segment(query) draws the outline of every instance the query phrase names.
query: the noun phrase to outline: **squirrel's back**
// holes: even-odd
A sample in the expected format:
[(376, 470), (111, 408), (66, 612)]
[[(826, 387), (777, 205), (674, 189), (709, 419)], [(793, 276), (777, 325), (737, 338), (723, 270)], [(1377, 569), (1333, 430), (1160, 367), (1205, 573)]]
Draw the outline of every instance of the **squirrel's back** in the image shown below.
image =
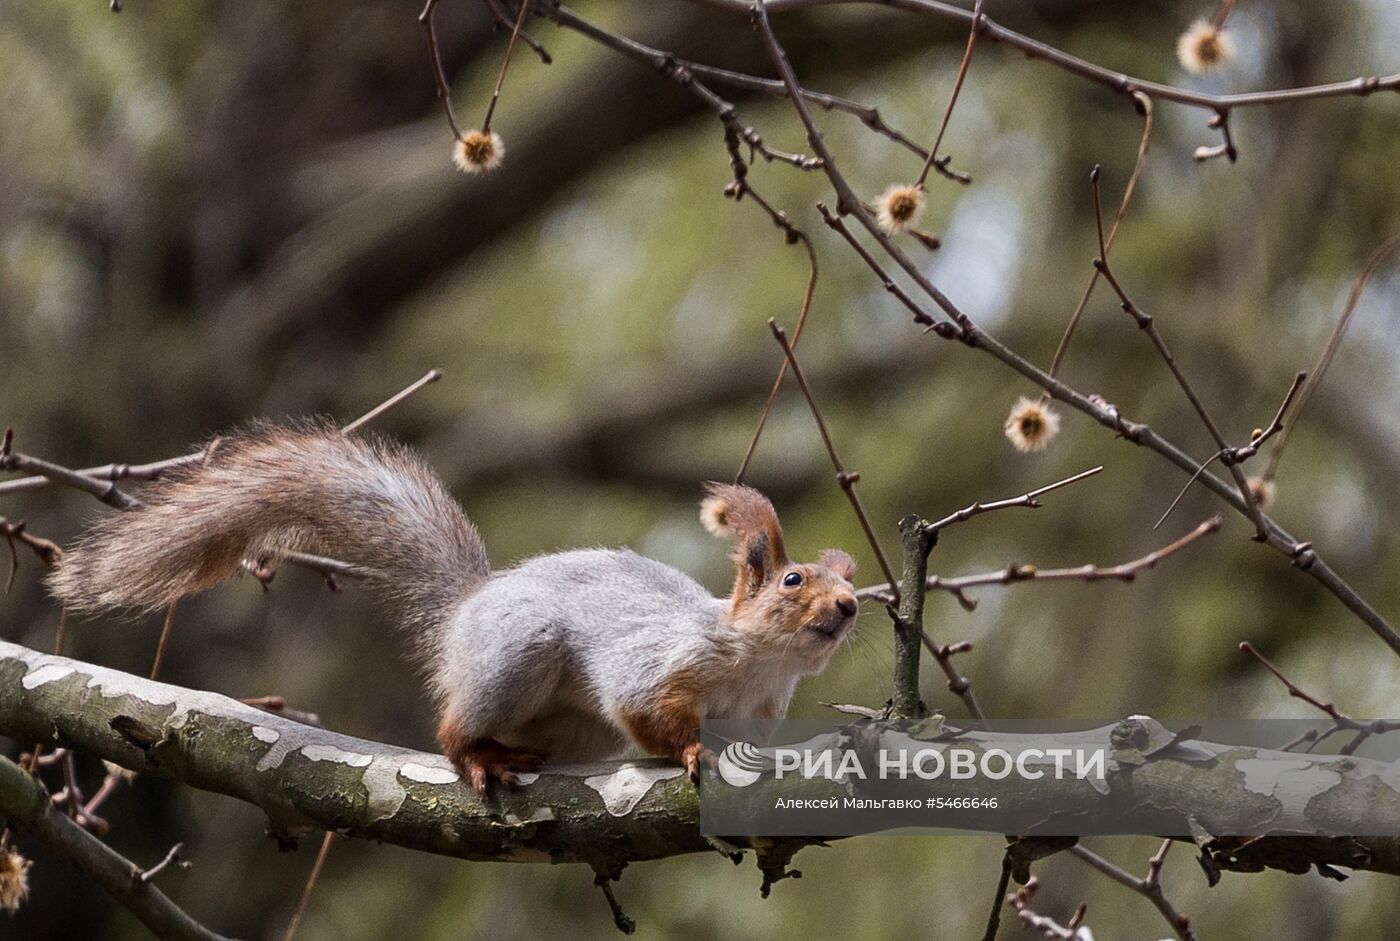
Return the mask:
[(49, 581), (54, 593), (72, 610), (91, 611), (109, 607), (157, 609), (236, 574), (245, 559), (262, 563), (292, 551), (328, 554), (354, 565), (397, 618), (435, 644), (434, 628), (490, 573), (482, 539), (435, 473), (404, 447), (379, 439), (346, 435), (322, 423), (281, 424), (259, 423), (213, 441), (204, 460), (169, 472), (141, 494), (140, 507), (102, 519), (67, 553)]

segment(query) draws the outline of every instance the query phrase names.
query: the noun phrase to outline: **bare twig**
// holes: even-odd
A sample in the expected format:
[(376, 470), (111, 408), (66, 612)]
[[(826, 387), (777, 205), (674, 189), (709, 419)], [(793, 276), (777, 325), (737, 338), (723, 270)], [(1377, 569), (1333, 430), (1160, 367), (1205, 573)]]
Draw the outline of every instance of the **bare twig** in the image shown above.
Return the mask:
[(999, 878), (986, 928), (984, 932), (983, 941), (995, 941), (999, 930), (1001, 910), (1007, 898), (1007, 894), (1012, 868), (1012, 861), (1009, 853), (1003, 855)]
[(635, 934), (636, 929), (636, 923), (625, 911), (620, 904), (612, 887), (611, 883), (617, 880), (615, 876), (604, 870), (600, 870), (595, 873), (594, 885), (600, 889), (607, 903), (615, 925), (622, 934), (627, 935)]
[(982, 513), (1011, 508), (1038, 508), (1043, 505), (1037, 500), (1040, 496), (1098, 474), (1103, 470), (1103, 466), (1098, 466), (1017, 497), (983, 503), (978, 501), (929, 525), (933, 530), (939, 531), (953, 524), (964, 522)]
[(1295, 376), (1290, 386), (1269, 425), (1252, 433), (1250, 440), (1246, 445), (1225, 449), (1220, 456), (1221, 461), (1227, 465), (1239, 464), (1254, 456), (1267, 440), (1285, 429), (1283, 419), (1307, 377), (1307, 373), (1299, 372)]
[(1013, 908), (1023, 925), (1045, 938), (1067, 941), (1092, 941), (1092, 933), (1082, 924), (1088, 907), (1081, 902), (1067, 924), (1061, 925), (1049, 916), (1040, 915), (1032, 909), (1032, 902), (1039, 888), (1039, 880), (1033, 876), (1029, 881), (1015, 892), (1006, 896), (1006, 903)]
[(1283, 419), (1306, 377), (1306, 373), (1298, 372), (1270, 424), (1265, 429), (1256, 429), (1246, 445), (1224, 449), (1213, 454), (1203, 461), (1178, 492), (1176, 496), (1153, 526), (1154, 530), (1160, 527), (1184, 497), (1191, 487), (1211, 463), (1218, 459), (1227, 466), (1242, 463), (1256, 454), (1264, 442), (1284, 429)]
[(182, 857), (183, 844), (177, 842), (160, 862), (146, 870), (137, 869), (133, 874), (135, 879), (142, 884), (146, 884), (150, 882), (163, 871), (173, 866), (180, 869), (189, 869), (193, 865)]
[[(1136, 560), (1109, 567), (1101, 567), (1090, 564), (1072, 568), (1056, 569), (1042, 569), (1032, 565), (1014, 564), (995, 572), (953, 577), (930, 575), (926, 582), (926, 591), (946, 591), (954, 595), (966, 610), (974, 610), (977, 602), (963, 594), (968, 589), (987, 586), (1016, 584), (1033, 581), (1042, 582), (1069, 581), (1093, 582), (1106, 580), (1133, 581), (1139, 572), (1152, 568), (1163, 559), (1183, 549), (1194, 541), (1220, 529), (1221, 517), (1215, 516), (1199, 525), (1182, 537)], [(883, 586), (869, 586), (856, 591), (857, 598), (888, 603), (891, 596)]]
[(973, 10), (967, 43), (955, 80), (953, 88), (936, 137), (917, 178), (916, 185), (922, 187), (935, 160), (963, 86), (975, 48), (982, 18), (983, 0), (976, 0)]
[(580, 17), (562, 3), (552, 2), (540, 10), (540, 15), (563, 27), (573, 30), (610, 49), (650, 67), (683, 87), (714, 112), (728, 131), (739, 138), (756, 153), (768, 160), (782, 162), (804, 170), (818, 170), (821, 161), (805, 155), (789, 153), (769, 147), (755, 130), (740, 119), (733, 104), (715, 92), (690, 71), (688, 62), (621, 35), (610, 32)]
[(1196, 935), (1187, 916), (1177, 911), (1166, 898), (1160, 885), (1160, 874), (1167, 854), (1173, 842), (1167, 838), (1149, 861), (1147, 875), (1140, 880), (1082, 845), (1071, 847), (1070, 852), (1100, 872), (1146, 898), (1156, 907), (1182, 941), (1196, 941)]
[(1333, 726), (1319, 735), (1307, 738), (1312, 747), (1334, 734), (1343, 731), (1353, 731), (1358, 734), (1340, 750), (1344, 754), (1353, 754), (1368, 737), (1400, 729), (1400, 721), (1376, 719), (1368, 720), (1359, 720), (1341, 712), (1331, 701), (1324, 701), (1308, 693), (1293, 682), (1276, 666), (1248, 642), (1241, 642), (1239, 648), (1253, 657), (1283, 684), (1291, 697), (1300, 699), (1324, 713), (1332, 720)]
[(227, 941), (223, 937), (200, 925), (151, 883), (132, 877), (140, 869), (53, 807), (41, 782), (7, 759), (0, 757), (0, 805), (10, 825), (28, 833), (48, 850), (75, 867), (113, 897), (159, 937), (181, 941)]
[[(1151, 99), (1140, 93), (1134, 97), (1144, 117), (1143, 129), (1135, 163), (1104, 244), (1104, 254), (1110, 251), (1119, 233), (1123, 219), (1134, 195), (1147, 161), (1153, 122), (1153, 109)], [(1096, 267), (1063, 333), (1049, 367), (1049, 375), (1057, 376), (1073, 336), (1101, 275)], [(1048, 397), (1048, 393), (1042, 393), (1042, 401)]]
[(106, 504), (120, 510), (132, 509), (140, 505), (139, 501), (119, 489), (113, 481), (99, 481), (67, 468), (42, 459), (33, 457), (13, 451), (13, 429), (6, 429), (0, 445), (0, 471), (34, 473), (56, 483), (86, 492)]
[(1301, 391), (1290, 427), (1284, 430), (1272, 450), (1262, 477), (1266, 481), (1274, 480), (1278, 463), (1301, 414), (1315, 390), (1320, 385), (1348, 327), (1352, 316), (1367, 285), (1377, 269), (1400, 245), (1400, 234), (1386, 240), (1369, 258), (1353, 285), (1346, 303), (1327, 343), (1311, 373), (1311, 378)]
[[(1094, 64), (1006, 27), (983, 15), (980, 34), (988, 40), (1009, 46), (1023, 53), (1029, 58), (1042, 60), (1062, 70), (1130, 98), (1138, 91), (1155, 99), (1213, 111), (1250, 107), (1263, 107), (1299, 101), (1352, 96), (1365, 97), (1381, 91), (1400, 91), (1400, 73), (1381, 76), (1367, 76), (1319, 85), (1232, 94), (1213, 94), (1145, 80)], [(818, 6), (847, 5), (870, 2), (924, 16), (956, 22), (970, 27), (974, 16), (971, 10), (938, 0), (767, 0), (764, 11), (785, 12)], [(751, 0), (695, 0), (745, 16), (751, 16), (755, 5)]]
[(443, 105), (446, 117), (455, 139), (461, 140), (463, 136), (452, 106), (450, 87), (443, 66), (435, 26), (435, 11), (440, 0), (427, 0), (418, 18), (425, 33), (429, 59), (436, 85), (437, 94)]
[[(788, 368), (788, 361), (786, 356), (780, 365), (779, 371), (762, 409), (753, 434), (735, 477), (735, 483), (742, 483), (779, 393)], [(809, 237), (797, 230), (808, 255), (809, 272), (791, 342), (794, 349), (800, 340), (809, 313), (818, 275), (817, 255)]]
[(24, 521), (15, 523), (0, 515), (0, 538), (6, 539), (11, 557), (11, 565), (6, 579), (5, 594), (9, 593), (13, 586), (14, 579), (19, 567), (19, 559), (15, 543), (21, 543), (34, 552), (45, 567), (53, 567), (63, 556), (62, 550), (56, 543), (28, 532)]
[[(1099, 183), (1100, 169), (1096, 164), (1091, 173), (1091, 184), (1099, 244), (1099, 254), (1094, 263), (1118, 296), (1123, 310), (1132, 317), (1140, 329), (1146, 333), (1210, 435), (1220, 452), (1225, 453), (1230, 447), (1197, 393), (1178, 364), (1157, 327), (1153, 318), (1138, 308), (1126, 293), (1108, 265), (1106, 241), (1104, 235)], [(1236, 464), (1228, 464), (1228, 468), (1237, 485), (1246, 513), (1255, 523), (1257, 541), (1267, 541), (1268, 531), (1264, 518), (1242, 469)]]
[(283, 936), (283, 941), (292, 941), (308, 906), (309, 901), (327, 857), (335, 835), (333, 831), (327, 830), (324, 835), (318, 852), (294, 913)]
[(520, 6), (507, 48), (505, 52), (495, 86), (483, 120), (481, 130), (485, 133), (490, 133), (491, 123), (515, 49), (518, 43), (524, 21), (529, 14), (532, 0), (520, 0)]
[[(512, 29), (513, 25), (501, 3), (500, 0), (486, 0), (486, 5), (491, 13), (495, 29)], [(536, 40), (526, 31), (522, 29), (519, 34), (519, 39), (533, 50), (543, 65), (552, 64), (552, 57), (541, 43)]]
[(341, 433), (347, 435), (354, 434), (364, 426), (413, 396), (428, 386), (440, 380), (443, 375), (442, 370), (433, 368), (422, 377), (359, 417), (341, 428)]
[(854, 487), (860, 478), (859, 473), (847, 471), (836, 451), (824, 418), (808, 384), (785, 331), (775, 320), (769, 319), (768, 324), (775, 338), (781, 346), (801, 391), (815, 420), (829, 457), (835, 469), (838, 483), (850, 502), (859, 520), (863, 531), (877, 558), (878, 563), (897, 602), (898, 594), (898, 581), (882, 548), (863, 505)]
[[(109, 464), (86, 468), (73, 472), (99, 483), (126, 480), (150, 481), (157, 479), (167, 471), (205, 460), (208, 450), (202, 449), (181, 456), (141, 465)], [(434, 369), (341, 429), (343, 433), (353, 433), (441, 378), (441, 370)], [(41, 475), (0, 482), (0, 495), (67, 484), (67, 482)]]

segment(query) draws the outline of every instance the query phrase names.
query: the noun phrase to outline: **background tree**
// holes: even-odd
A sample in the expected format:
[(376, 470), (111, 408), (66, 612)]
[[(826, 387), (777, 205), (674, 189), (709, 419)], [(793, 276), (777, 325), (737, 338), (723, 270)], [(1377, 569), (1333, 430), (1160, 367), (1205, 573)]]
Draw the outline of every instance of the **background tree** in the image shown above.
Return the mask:
[[(532, 21), (554, 64), (519, 49), (496, 121), (509, 157), (490, 177), (456, 176), (415, 10), (382, 3), (133, 5), (117, 18), (90, 4), (49, 7), (4, 3), (0, 225), (0, 405), (26, 451), (71, 465), (153, 460), (252, 414), (359, 413), (432, 365), (447, 378), (386, 416), (379, 427), (420, 444), (486, 532), (497, 564), (558, 546), (625, 543), (723, 585), (723, 554), (693, 522), (697, 481), (733, 476), (781, 358), (764, 320), (792, 321), (809, 269), (755, 205), (718, 198), (733, 176), (721, 125), (694, 92), (578, 33)], [(1270, 418), (1295, 372), (1312, 368), (1370, 254), (1400, 227), (1394, 92), (1231, 112), (1238, 161), (1189, 159), (1221, 139), (1202, 111), (1156, 101), (1151, 154), (1111, 255), (1114, 274), (1159, 324), (1234, 444)], [(1219, 500), (1193, 487), (1158, 534), (1150, 530), (1186, 480), (1177, 469), (1064, 409), (1061, 435), (1041, 454), (1015, 453), (1000, 427), (1016, 398), (1038, 390), (976, 353), (924, 336), (812, 206), (834, 200), (825, 176), (757, 159), (748, 179), (815, 241), (822, 271), (799, 355), (881, 540), (897, 546), (895, 520), (911, 510), (933, 517), (1105, 464), (1097, 481), (1065, 490), (1030, 519), (997, 513), (942, 540), (931, 570), (948, 576), (1029, 561), (1044, 567), (1135, 559), (1219, 509)], [(975, 612), (936, 592), (926, 612), (940, 639), (976, 641), (960, 661), (991, 715), (1309, 715), (1235, 645), (1250, 640), (1291, 678), (1365, 716), (1391, 710), (1398, 666), (1334, 597), (1250, 540), (1251, 524), (1232, 513), (1222, 531), (1135, 585), (1034, 585), (981, 589)], [(962, 309), (1036, 363), (1048, 366), (1098, 250), (1087, 170), (1098, 163), (1110, 219), (1136, 162), (1143, 121), (1124, 96), (982, 38), (941, 150), (975, 180), (968, 188), (931, 176), (922, 223), (944, 247), (906, 249)], [(238, 696), (272, 693), (357, 736), (428, 747), (430, 712), (391, 635), (314, 577), (288, 568), (263, 598), (252, 581), (183, 604), (162, 678)], [(807, 880), (759, 901), (753, 873), (692, 856), (628, 870), (627, 907), (648, 932), (714, 936), (851, 926), (891, 934), (980, 931), (1001, 857), (1000, 840), (869, 838), (802, 857)], [(1309, 539), (1380, 612), (1397, 612), (1396, 564), (1396, 275), (1380, 267), (1281, 464), (1271, 514)], [(1176, 62), (1176, 37), (1209, 8), (1043, 0), (986, 12), (1009, 27), (1109, 68), (1211, 94), (1298, 86), (1393, 71), (1397, 17), (1377, 4), (1248, 3), (1229, 14), (1237, 54), (1230, 70), (1193, 78)], [(345, 842), (330, 856), (299, 936), (614, 934), (587, 875), (564, 869), (463, 864), (391, 848)], [(278, 854), (254, 808), (146, 777), (110, 798), (111, 844), (130, 858), (155, 862), (178, 840), (198, 868), (162, 878), (186, 910), (233, 936), (274, 936), (295, 907), (312, 853)], [(937, 132), (967, 41), (967, 23), (844, 6), (782, 15), (775, 25), (804, 85), (879, 106), (889, 124), (925, 144)], [(1182, 852), (1168, 859), (1162, 876), (1203, 937), (1353, 934), (1397, 920), (1389, 876), (1358, 874), (1345, 883), (1273, 873), (1229, 877), (1213, 890)], [(1204, 460), (1215, 447), (1154, 351), (1100, 283), (1061, 370)], [(797, 545), (843, 544), (876, 573), (801, 397), (786, 384), (748, 475), (776, 498)], [(768, 77), (778, 74), (744, 14), (692, 3), (636, 7), (580, 2), (579, 16), (685, 58)], [(0, 933), (144, 936), (100, 891), (40, 858), (29, 903)], [(1062, 917), (1085, 899), (1100, 938), (1159, 932), (1146, 903), (1063, 853), (1040, 863), (1036, 908)], [(475, 119), (495, 83), (505, 41), (484, 4), (448, 1), (436, 9), (442, 56), (461, 113)], [(793, 714), (885, 695), (891, 659), (887, 619), (872, 609), (844, 660), (801, 690)], [(828, 144), (865, 199), (917, 175), (921, 159), (848, 115), (818, 113)], [(72, 655), (143, 674), (149, 667), (160, 624), (71, 624)], [(4, 492), (1, 512), (62, 543), (96, 507), (69, 491)], [(57, 619), (26, 556), (5, 607), (5, 639), (47, 650)], [(811, 152), (788, 100), (724, 88), (770, 147)], [(1123, 839), (1094, 846), (1137, 872), (1157, 843)], [(956, 714), (961, 705), (925, 670), (924, 700)], [(104, 769), (80, 759), (77, 773), (92, 792)]]

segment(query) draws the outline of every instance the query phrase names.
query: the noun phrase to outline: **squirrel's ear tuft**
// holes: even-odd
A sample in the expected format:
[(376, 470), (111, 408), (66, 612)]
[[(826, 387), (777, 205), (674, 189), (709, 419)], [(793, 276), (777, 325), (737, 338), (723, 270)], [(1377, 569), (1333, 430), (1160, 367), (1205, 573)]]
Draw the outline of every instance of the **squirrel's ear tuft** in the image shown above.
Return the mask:
[(736, 565), (736, 581), (733, 598), (736, 610), (761, 589), (777, 570), (787, 562), (780, 523), (770, 501), (757, 490), (743, 485), (708, 483), (706, 487), (707, 495), (701, 505), (700, 521), (712, 534), (733, 539), (732, 557)]
[(724, 538), (732, 535), (732, 530), (729, 523), (729, 506), (727, 501), (722, 497), (715, 495), (709, 495), (701, 502), (699, 518), (704, 528), (714, 536)]
[(825, 549), (820, 553), (818, 561), (821, 566), (832, 570), (848, 582), (853, 580), (856, 569), (856, 564), (853, 558), (843, 550), (835, 549)]
[(749, 543), (752, 537), (760, 533), (766, 534), (770, 560), (775, 564), (786, 562), (781, 526), (772, 504), (762, 493), (748, 486), (710, 482), (706, 484), (706, 498), (701, 502), (700, 520), (707, 530), (716, 536), (732, 539), (741, 546)]

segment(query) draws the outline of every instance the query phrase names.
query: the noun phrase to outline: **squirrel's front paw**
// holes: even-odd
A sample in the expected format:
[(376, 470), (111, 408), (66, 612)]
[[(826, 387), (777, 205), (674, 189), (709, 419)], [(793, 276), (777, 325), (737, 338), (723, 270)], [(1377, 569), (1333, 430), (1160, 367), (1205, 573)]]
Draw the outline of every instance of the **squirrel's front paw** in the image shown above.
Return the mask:
[(700, 785), (702, 767), (708, 766), (712, 769), (717, 766), (717, 756), (713, 751), (707, 748), (699, 741), (694, 741), (685, 746), (681, 754), (681, 763), (685, 768), (693, 784)]
[(493, 739), (479, 739), (466, 745), (458, 755), (449, 756), (470, 784), (479, 794), (487, 795), (494, 781), (513, 788), (519, 784), (518, 773), (537, 771), (547, 755), (538, 750), (508, 746)]

